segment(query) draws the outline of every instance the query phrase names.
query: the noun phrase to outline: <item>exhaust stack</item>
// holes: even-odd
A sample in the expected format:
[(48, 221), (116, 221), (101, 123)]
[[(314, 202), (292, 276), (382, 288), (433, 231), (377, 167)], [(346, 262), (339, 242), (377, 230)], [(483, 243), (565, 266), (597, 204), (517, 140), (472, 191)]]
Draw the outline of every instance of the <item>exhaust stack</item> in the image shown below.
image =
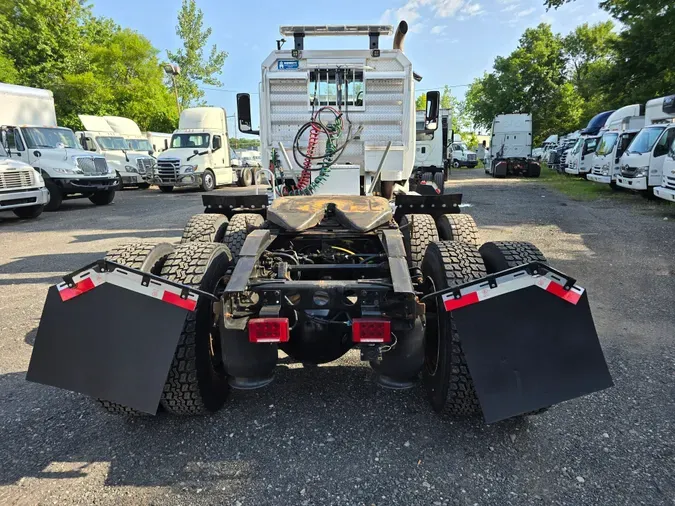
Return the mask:
[(404, 50), (404, 40), (406, 35), (408, 31), (408, 25), (406, 21), (402, 20), (399, 24), (397, 28), (394, 36), (393, 45), (393, 49), (398, 49), (402, 51)]

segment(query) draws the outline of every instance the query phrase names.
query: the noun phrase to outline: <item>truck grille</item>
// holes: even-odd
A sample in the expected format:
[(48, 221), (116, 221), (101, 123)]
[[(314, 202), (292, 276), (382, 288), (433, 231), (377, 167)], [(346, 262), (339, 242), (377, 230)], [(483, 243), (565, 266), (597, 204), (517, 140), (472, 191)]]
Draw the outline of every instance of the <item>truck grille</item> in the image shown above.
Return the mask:
[(626, 165), (621, 167), (621, 172), (622, 176), (631, 178), (636, 176), (637, 168), (633, 167), (630, 167)]
[(665, 180), (666, 186), (669, 189), (675, 190), (675, 177), (667, 176)]
[(147, 157), (145, 158), (137, 158), (137, 165), (139, 174), (145, 174), (152, 171), (152, 168), (154, 164), (154, 159)]
[(600, 166), (594, 166), (592, 169), (592, 174), (600, 176), (602, 175), (602, 170)]
[(99, 157), (77, 157), (76, 159), (77, 167), (82, 170), (85, 175), (104, 175), (108, 173), (108, 167), (105, 158)]
[(567, 151), (564, 151), (561, 156), (560, 159), (560, 161), (561, 165), (566, 166), (567, 166)]
[(22, 170), (14, 170), (0, 171), (0, 190), (7, 190), (20, 189), (33, 186), (34, 184), (34, 169), (24, 169)]
[(176, 182), (179, 172), (180, 160), (176, 159), (165, 159), (157, 161), (157, 173), (162, 182)]
[(476, 161), (477, 157), (477, 155), (475, 154), (467, 154), (467, 161)]

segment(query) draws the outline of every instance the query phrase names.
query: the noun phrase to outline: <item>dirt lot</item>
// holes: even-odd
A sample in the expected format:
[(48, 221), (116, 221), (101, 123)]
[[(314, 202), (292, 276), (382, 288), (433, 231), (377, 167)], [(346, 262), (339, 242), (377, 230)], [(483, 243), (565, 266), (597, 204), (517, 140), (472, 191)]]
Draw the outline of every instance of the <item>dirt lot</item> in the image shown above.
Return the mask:
[[(616, 388), (563, 404), (536, 418), (487, 426), (476, 420), (440, 420), (430, 409), (420, 387), (399, 393), (376, 387), (371, 371), (352, 355), (316, 370), (280, 366), (275, 382), (266, 389), (252, 393), (234, 392), (225, 408), (214, 416), (192, 419), (163, 416), (129, 421), (104, 413), (87, 397), (25, 382), (24, 378), (47, 287), (62, 275), (104, 255), (107, 250), (126, 239), (178, 239), (187, 217), (202, 210), (198, 193), (161, 194), (158, 190), (123, 192), (110, 207), (96, 208), (86, 200), (68, 202), (61, 212), (43, 215), (37, 222), (0, 219), (0, 504), (95, 504), (362, 505), (675, 505), (675, 206), (630, 199), (577, 202), (551, 190), (541, 182), (484, 179), (481, 169), (458, 172), (450, 186), (463, 192), (485, 240), (518, 239), (536, 243), (555, 266), (576, 277), (588, 291), (598, 329)], [(113, 307), (101, 307), (100, 321), (117, 317)]]

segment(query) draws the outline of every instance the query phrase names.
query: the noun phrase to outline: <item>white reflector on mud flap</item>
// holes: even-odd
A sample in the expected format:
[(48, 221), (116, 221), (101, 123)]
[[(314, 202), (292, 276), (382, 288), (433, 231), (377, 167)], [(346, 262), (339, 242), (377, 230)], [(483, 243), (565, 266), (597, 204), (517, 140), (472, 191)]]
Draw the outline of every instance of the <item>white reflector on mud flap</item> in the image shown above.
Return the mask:
[(144, 276), (124, 269), (115, 268), (111, 271), (99, 272), (92, 268), (83, 271), (72, 277), (74, 286), (70, 286), (65, 282), (56, 285), (61, 299), (65, 302), (97, 287), (107, 283), (144, 295), (149, 296), (191, 311), (195, 310), (199, 295), (191, 292), (183, 294), (181, 288), (150, 278), (144, 283)]
[(592, 317), (586, 290), (571, 283), (570, 279), (542, 264), (536, 270), (530, 265), (495, 274), (463, 285), (458, 289), (439, 296), (446, 311), (450, 312), (460, 338), (467, 364), (486, 422), (491, 423), (534, 411), (607, 388), (613, 385)]

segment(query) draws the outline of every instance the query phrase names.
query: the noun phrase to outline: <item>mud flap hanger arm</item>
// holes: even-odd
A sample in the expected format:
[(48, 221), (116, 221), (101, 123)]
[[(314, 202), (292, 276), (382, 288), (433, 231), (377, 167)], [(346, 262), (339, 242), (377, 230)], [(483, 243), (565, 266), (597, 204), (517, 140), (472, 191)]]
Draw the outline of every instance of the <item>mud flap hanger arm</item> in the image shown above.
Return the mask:
[(203, 296), (214, 301), (220, 300), (215, 295), (168, 280), (157, 275), (148, 273), (108, 260), (100, 259), (66, 275), (61, 277), (70, 289), (76, 286), (75, 277), (80, 274), (89, 270), (93, 270), (99, 273), (113, 272), (115, 269), (135, 274), (142, 277), (141, 286), (148, 286), (152, 280), (168, 285), (172, 286), (181, 290), (181, 298), (186, 299), (189, 293), (193, 293), (199, 296)]
[(565, 291), (571, 290), (576, 285), (576, 279), (569, 276), (554, 268), (547, 264), (540, 262), (533, 262), (526, 264), (511, 268), (489, 275), (478, 280), (474, 280), (463, 284), (450, 287), (424, 295), (421, 299), (422, 302), (431, 298), (451, 294), (456, 298), (461, 298), (461, 290), (488, 282), (490, 288), (496, 288), (498, 284), (497, 280), (509, 275), (524, 271), (531, 276), (543, 275), (546, 273), (550, 273), (560, 278), (559, 281)]

